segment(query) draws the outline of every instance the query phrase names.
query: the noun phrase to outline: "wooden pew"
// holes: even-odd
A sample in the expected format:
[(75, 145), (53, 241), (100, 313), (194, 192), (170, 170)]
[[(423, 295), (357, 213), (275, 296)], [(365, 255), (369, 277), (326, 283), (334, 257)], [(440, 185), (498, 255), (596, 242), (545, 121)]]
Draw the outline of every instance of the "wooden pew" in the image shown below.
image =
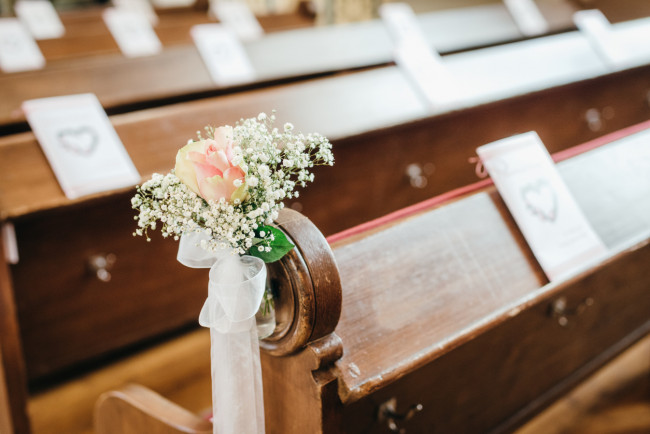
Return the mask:
[[(21, 259), (18, 264), (4, 267), (7, 276), (2, 287), (3, 295), (11, 301), (16, 297), (21, 324), (14, 318), (3, 337), (15, 348), (25, 347), (24, 353), (3, 351), (14, 386), (24, 385), (29, 377), (33, 389), (54, 373), (61, 373), (100, 358), (108, 352), (144, 341), (194, 321), (205, 296), (205, 277), (202, 273), (179, 266), (175, 260), (176, 244), (156, 238), (150, 245), (123, 235), (130, 233), (132, 221), (127, 202), (132, 193), (128, 192), (47, 211), (43, 210), (12, 220), (16, 228)], [(94, 278), (92, 272), (84, 271), (89, 257), (103, 253), (114, 253), (118, 257), (111, 282), (106, 284)], [(24, 412), (25, 404), (14, 391), (12, 404)], [(149, 297), (158, 301), (154, 305), (143, 305), (137, 301)], [(148, 262), (150, 251), (157, 251), (155, 264)], [(44, 305), (40, 300), (48, 300), (48, 294), (55, 294), (59, 297)], [(627, 130), (624, 135), (648, 126), (643, 125)], [(111, 306), (111, 309), (97, 310), (97, 306)], [(65, 274), (54, 274), (61, 270), (68, 270)], [(107, 215), (112, 215), (110, 222), (104, 219)], [(96, 227), (104, 227), (104, 231), (98, 232)], [(154, 269), (167, 270), (158, 274)], [(29, 367), (25, 376), (25, 361)], [(133, 282), (145, 283), (134, 287)], [(165, 293), (163, 300), (156, 296)], [(72, 317), (66, 312), (77, 312)], [(51, 275), (45, 282), (42, 277)], [(183, 291), (173, 290), (181, 286)], [(592, 142), (588, 147), (599, 144)]]
[[(66, 30), (65, 35), (60, 38), (36, 41), (48, 62), (71, 58), (110, 54), (119, 54), (120, 50), (101, 17), (105, 7), (93, 7), (84, 9), (61, 11), (60, 18)], [(218, 22), (207, 14), (207, 10), (200, 8), (177, 8), (169, 10), (161, 10), (157, 11), (159, 21), (154, 29), (164, 47), (170, 47), (180, 45), (189, 46), (193, 43), (189, 31), (193, 25)], [(257, 17), (266, 32), (284, 31), (295, 28), (313, 26), (313, 18), (299, 13)]]
[[(196, 52), (188, 57), (184, 53), (182, 62), (175, 56), (184, 52), (182, 47), (170, 48), (158, 56), (136, 59), (100, 56), (87, 60), (77, 59), (65, 68), (52, 68), (33, 74), (0, 76), (0, 87), (4, 92), (4, 98), (0, 100), (0, 134), (25, 130), (26, 126), (20, 106), (23, 100), (45, 96), (91, 92), (95, 93), (109, 113), (122, 112), (155, 104), (159, 104), (239, 91), (265, 83), (278, 83), (291, 77), (306, 77), (329, 68), (344, 70), (358, 65), (353, 56), (354, 50), (314, 62), (320, 53), (317, 49), (312, 55), (299, 56), (290, 50), (270, 57), (262, 48), (275, 44), (287, 50), (290, 46), (289, 32), (281, 32), (275, 39), (270, 36), (260, 41), (257, 54), (251, 56), (258, 75), (258, 83), (247, 86), (215, 88)], [(467, 92), (465, 100), (451, 109), (455, 110), (497, 101), (579, 81), (601, 78), (609, 74), (609, 70), (581, 34), (572, 32), (563, 34), (449, 55), (444, 57), (445, 62)], [(650, 68), (648, 58), (642, 55), (647, 48), (644, 43), (650, 24), (647, 19), (618, 24), (614, 29), (630, 45), (639, 47), (639, 56), (632, 61), (629, 73), (643, 74), (639, 69)], [(410, 85), (395, 67), (384, 67), (353, 74), (355, 78), (337, 77), (318, 83), (328, 83), (335, 89), (339, 84), (355, 80), (362, 82), (369, 77), (385, 77), (375, 81), (384, 92), (392, 92), (391, 86), (403, 88)], [(411, 90), (406, 89), (400, 116), (386, 117), (389, 125), (416, 120), (431, 114), (442, 114), (441, 110), (431, 109), (414, 98), (420, 98)], [(613, 115), (618, 117), (618, 112), (600, 113), (603, 108), (596, 107), (593, 129)], [(315, 95), (322, 102), (329, 100), (342, 106), (355, 102), (341, 101), (342, 95), (320, 94)], [(633, 99), (633, 105), (645, 100), (647, 89)], [(266, 103), (270, 109), (276, 104)], [(375, 100), (381, 96), (375, 91)], [(360, 42), (359, 49), (366, 43)], [(357, 133), (364, 130), (357, 127)], [(311, 92), (304, 97), (311, 97)]]
[[(421, 25), (440, 51), (449, 52), (513, 41), (522, 38), (501, 1), (483, 3), (455, 1), (452, 9), (448, 6), (441, 10), (429, 11), (420, 14)], [(59, 12), (67, 33), (61, 38), (37, 41), (47, 61), (66, 58), (102, 54), (119, 53), (119, 49), (104, 24), (101, 15), (104, 7), (93, 7)], [(650, 15), (650, 9), (644, 1), (628, 0), (621, 7), (620, 2), (604, 1), (583, 1), (576, 4), (555, 0), (537, 1), (540, 10), (548, 22), (551, 33), (563, 32), (574, 28), (571, 16), (579, 7), (601, 9), (612, 22), (626, 21)], [(208, 16), (206, 4), (185, 8), (162, 9), (157, 11), (159, 21), (155, 29), (164, 46), (192, 45), (189, 29), (194, 25), (216, 21)], [(290, 14), (276, 14), (257, 17), (266, 32), (286, 31), (290, 29), (315, 26), (314, 17), (309, 15), (304, 8)], [(371, 27), (378, 35), (369, 35), (368, 39), (377, 39), (381, 25), (379, 20), (361, 27)], [(465, 37), (458, 32), (458, 26), (466, 28)], [(482, 21), (480, 30), (474, 29), (478, 20)]]
[(599, 9), (606, 15), (609, 21), (614, 22), (619, 22), (641, 17), (646, 17), (650, 16), (650, 5), (648, 2), (641, 0), (576, 0), (574, 3), (581, 8), (588, 9)]
[[(136, 104), (140, 107), (181, 99), (187, 99), (233, 91), (232, 86), (218, 86), (213, 83), (195, 47), (188, 44), (172, 44), (157, 56), (127, 59), (116, 52), (100, 56), (84, 57), (75, 56), (49, 62), (44, 70), (13, 74), (0, 74), (0, 88), (7, 90), (0, 103), (0, 134), (11, 124), (11, 131), (25, 130), (26, 126), (20, 108), (22, 100), (73, 93), (95, 92), (105, 108), (111, 111), (124, 111)], [(244, 44), (257, 75), (254, 85), (322, 74), (387, 64), (392, 60), (392, 44), (383, 24), (378, 20), (331, 27), (300, 29), (269, 34), (262, 39)], [(440, 52), (447, 53), (522, 39), (522, 35), (502, 5), (486, 5), (424, 14), (418, 17), (426, 37)], [(69, 51), (76, 53), (85, 50), (73, 44), (70, 49), (65, 38), (61, 40), (43, 41), (56, 56), (64, 56)], [(270, 17), (262, 21), (267, 23), (282, 22), (279, 17)], [(106, 42), (99, 45), (114, 44), (109, 35), (104, 35)], [(79, 41), (74, 32), (70, 37), (75, 43)], [(103, 23), (99, 23), (95, 26), (105, 32)]]
[(99, 403), (95, 423), (95, 434), (138, 434), (142, 433), (157, 434), (177, 434), (181, 432), (191, 434), (212, 434), (212, 423), (208, 420), (197, 416), (172, 403), (150, 390), (139, 385), (128, 385), (121, 391), (115, 391), (103, 395)]
[[(268, 269), (278, 292), (279, 324), (274, 335), (261, 342), (268, 433), (324, 433), (387, 432), (391, 422), (407, 432), (511, 432), (650, 331), (650, 300), (646, 295), (649, 280), (645, 271), (650, 255), (649, 203), (650, 130), (645, 129), (624, 137), (614, 135), (564, 154), (573, 156), (559, 165), (560, 173), (610, 252), (607, 258), (565, 280), (549, 284), (495, 189), (485, 182), (436, 198), (328, 238), (329, 245), (311, 222), (288, 209), (276, 223), (291, 236), (298, 249)], [(134, 412), (125, 396), (138, 400), (139, 430), (147, 429), (150, 416), (162, 433), (179, 433), (154, 415), (160, 404), (140, 388), (130, 388), (101, 397), (95, 417), (99, 434), (122, 432), (110, 429), (129, 425), (123, 417)], [(196, 425), (184, 432), (210, 432), (204, 421), (182, 414)], [(417, 408), (406, 421), (393, 414), (403, 413)]]
[[(463, 77), (471, 97), (450, 109), (431, 109), (423, 102), (398, 68), (388, 67), (178, 104), (113, 116), (113, 123), (142, 176), (169, 170), (178, 146), (205, 125), (232, 124), (242, 117), (254, 116), (261, 110), (277, 109), (281, 120), (292, 121), (300, 131), (321, 131), (336, 143), (337, 164), (334, 169), (318, 171), (316, 183), (304, 196), (288, 205), (303, 210), (326, 235), (476, 180), (474, 169), (468, 162), (476, 144), (490, 142), (504, 136), (531, 130), (537, 131), (552, 153), (650, 118), (648, 64), (611, 74), (577, 32), (448, 56), (448, 66), (455, 75)], [(32, 134), (18, 134), (1, 140), (6, 154), (4, 171), (12, 176), (3, 188), (1, 218), (8, 219), (71, 204), (62, 194)], [(323, 197), (331, 197), (331, 182), (345, 182), (348, 200), (341, 200), (326, 209), (321, 206)], [(350, 182), (360, 171), (366, 176), (374, 176), (372, 187), (361, 181)], [(524, 63), (525, 70), (510, 68), (517, 61)], [(365, 197), (363, 205), (353, 197)]]

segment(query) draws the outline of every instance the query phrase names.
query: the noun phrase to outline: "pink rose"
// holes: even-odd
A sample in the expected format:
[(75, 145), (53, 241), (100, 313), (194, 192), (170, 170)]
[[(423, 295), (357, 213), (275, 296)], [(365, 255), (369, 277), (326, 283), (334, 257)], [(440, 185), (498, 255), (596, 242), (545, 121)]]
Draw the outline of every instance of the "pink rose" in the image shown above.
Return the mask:
[[(227, 201), (233, 202), (237, 199), (243, 201), (246, 197), (245, 172), (238, 166), (232, 164), (233, 131), (231, 127), (220, 127), (214, 131), (214, 139), (203, 140), (190, 143), (178, 151), (176, 158), (175, 175), (193, 191), (205, 199), (217, 201), (223, 198)], [(235, 181), (240, 181), (239, 186), (235, 185)]]

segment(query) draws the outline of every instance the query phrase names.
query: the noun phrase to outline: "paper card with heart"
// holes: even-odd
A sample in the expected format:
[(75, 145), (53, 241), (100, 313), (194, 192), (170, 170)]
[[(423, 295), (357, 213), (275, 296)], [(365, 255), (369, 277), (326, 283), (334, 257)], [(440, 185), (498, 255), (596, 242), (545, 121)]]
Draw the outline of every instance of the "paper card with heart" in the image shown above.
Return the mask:
[(40, 69), (45, 66), (45, 60), (36, 42), (22, 23), (17, 18), (0, 18), (0, 69), (5, 72), (10, 73), (31, 70)]
[(192, 27), (190, 33), (213, 80), (216, 84), (225, 86), (250, 82), (254, 80), (256, 74), (254, 69), (243, 45), (232, 30), (220, 24), (200, 24)]
[(536, 132), (528, 132), (479, 147), (477, 152), (512, 215), (549, 280), (553, 281), (565, 278), (603, 259), (608, 250), (594, 230), (570, 192), (556, 168), (553, 161)]
[(35, 39), (40, 40), (58, 38), (62, 37), (65, 33), (65, 29), (56, 10), (51, 2), (47, 0), (19, 0), (14, 4), (14, 9), (19, 19), (23, 22)]
[(220, 1), (211, 0), (209, 3), (210, 13), (219, 20), (220, 23), (231, 30), (242, 41), (249, 41), (261, 38), (264, 34), (264, 30), (260, 24), (247, 3), (242, 1)]
[(123, 54), (128, 57), (136, 57), (153, 55), (162, 51), (162, 45), (158, 37), (146, 16), (139, 12), (125, 8), (108, 8), (103, 11), (102, 16), (104, 21)]
[(74, 95), (25, 101), (22, 106), (25, 115), (50, 164), (65, 195), (71, 199), (104, 191), (132, 186), (140, 182), (141, 178), (95, 94)]

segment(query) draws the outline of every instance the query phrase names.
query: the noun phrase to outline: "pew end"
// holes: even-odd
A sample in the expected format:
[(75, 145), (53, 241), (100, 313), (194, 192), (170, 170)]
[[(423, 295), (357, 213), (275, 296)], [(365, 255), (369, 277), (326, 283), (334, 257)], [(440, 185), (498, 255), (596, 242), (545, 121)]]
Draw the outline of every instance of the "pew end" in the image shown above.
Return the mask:
[[(310, 220), (296, 211), (283, 209), (275, 223), (297, 247), (280, 260), (266, 265), (276, 301), (276, 327), (273, 334), (260, 342), (266, 407), (275, 409), (267, 413), (267, 426), (284, 426), (279, 432), (296, 432), (289, 428), (297, 419), (300, 432), (321, 432), (319, 427), (331, 424), (335, 420), (324, 416), (320, 403), (324, 400), (336, 401), (335, 376), (324, 374), (342, 354), (342, 343), (333, 332), (338, 322), (341, 309), (341, 285), (335, 259), (326, 239)], [(96, 434), (136, 434), (145, 432), (155, 434), (212, 433), (212, 426), (210, 422), (195, 415), (144, 386), (133, 384), (105, 393), (97, 400), (94, 417)], [(306, 391), (312, 399), (296, 400), (295, 390)], [(331, 429), (322, 432), (337, 432), (336, 425), (330, 425)], [(322, 369), (319, 379), (310, 374)], [(311, 428), (303, 431), (306, 422)]]
[(210, 421), (193, 414), (142, 385), (130, 384), (119, 389), (108, 392), (101, 395), (96, 403), (94, 415), (94, 428), (96, 434), (139, 434), (143, 433), (158, 434), (207, 434), (212, 433), (212, 425)]
[(650, 257), (650, 232), (646, 203), (637, 199), (650, 194), (643, 157), (650, 130), (646, 129), (581, 148), (586, 151), (559, 164), (558, 169), (609, 251), (607, 257), (564, 280), (548, 282), (495, 188), (484, 182), (430, 200), (326, 239), (309, 219), (292, 210), (283, 210), (276, 223), (297, 246), (292, 252), (268, 267), (277, 302), (278, 321), (274, 334), (260, 343), (267, 433), (339, 433), (383, 432), (394, 425), (409, 432), (430, 432), (432, 425), (441, 432), (512, 432), (650, 332), (650, 303), (646, 267)]

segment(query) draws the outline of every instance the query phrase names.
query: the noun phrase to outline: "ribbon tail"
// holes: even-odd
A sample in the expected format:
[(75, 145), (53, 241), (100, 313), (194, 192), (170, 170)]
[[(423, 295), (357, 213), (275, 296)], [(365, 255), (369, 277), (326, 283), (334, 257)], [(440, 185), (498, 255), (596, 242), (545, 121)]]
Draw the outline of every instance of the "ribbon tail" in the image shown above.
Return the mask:
[(201, 241), (210, 238), (206, 233), (191, 233), (182, 237), (179, 246), (178, 261), (189, 267), (200, 268), (210, 268), (207, 299), (199, 315), (199, 322), (202, 326), (210, 328), (213, 417), (213, 434), (261, 434), (265, 433), (261, 365), (255, 316), (263, 296), (266, 280), (266, 268), (264, 262), (255, 257), (238, 257), (230, 248), (210, 253), (200, 248)]
[(249, 330), (231, 333), (222, 333), (212, 328), (210, 329), (211, 341), (211, 359), (213, 414), (213, 424), (214, 434), (261, 434), (265, 433), (262, 382), (262, 376), (257, 331), (254, 318), (251, 318)]

